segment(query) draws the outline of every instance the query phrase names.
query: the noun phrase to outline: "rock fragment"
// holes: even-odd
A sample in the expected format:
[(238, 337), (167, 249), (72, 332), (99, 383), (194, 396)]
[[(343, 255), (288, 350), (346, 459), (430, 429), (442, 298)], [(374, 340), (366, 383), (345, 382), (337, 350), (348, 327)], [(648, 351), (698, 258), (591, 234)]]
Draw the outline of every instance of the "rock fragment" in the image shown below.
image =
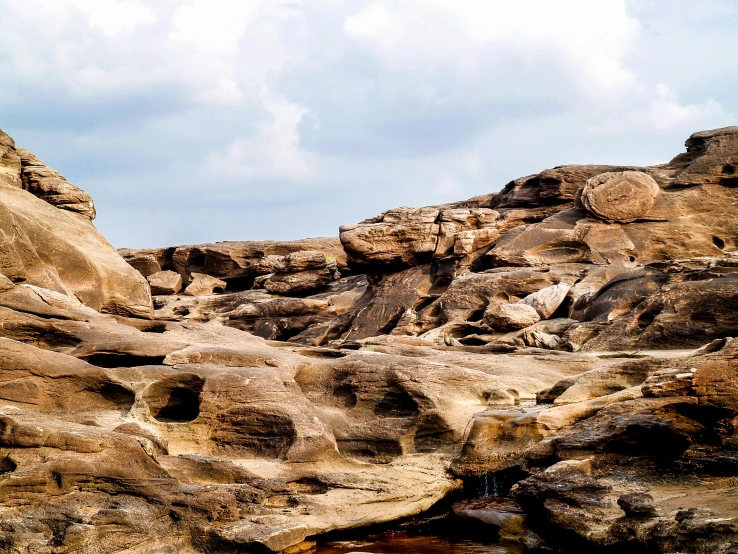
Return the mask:
[(602, 173), (588, 180), (577, 194), (577, 204), (588, 211), (593, 217), (610, 222), (626, 223), (640, 219), (651, 209), (660, 193), (660, 188), (654, 179), (648, 174), (638, 171), (623, 171)]
[(498, 303), (492, 302), (484, 312), (484, 322), (497, 331), (511, 331), (525, 328), (538, 322), (541, 318), (537, 311), (531, 305), (518, 303), (513, 304), (509, 303)]
[(192, 280), (186, 288), (183, 294), (190, 296), (202, 296), (211, 295), (216, 292), (224, 292), (227, 285), (226, 282), (211, 276), (199, 273), (192, 273)]
[(177, 273), (168, 269), (167, 271), (160, 271), (148, 276), (147, 279), (150, 285), (152, 295), (173, 295), (179, 293), (182, 289), (182, 277)]
[(547, 319), (552, 316), (561, 305), (565, 299), (571, 287), (571, 286), (565, 283), (558, 284), (546, 287), (527, 296), (519, 302), (522, 304), (527, 304), (535, 309), (541, 319)]

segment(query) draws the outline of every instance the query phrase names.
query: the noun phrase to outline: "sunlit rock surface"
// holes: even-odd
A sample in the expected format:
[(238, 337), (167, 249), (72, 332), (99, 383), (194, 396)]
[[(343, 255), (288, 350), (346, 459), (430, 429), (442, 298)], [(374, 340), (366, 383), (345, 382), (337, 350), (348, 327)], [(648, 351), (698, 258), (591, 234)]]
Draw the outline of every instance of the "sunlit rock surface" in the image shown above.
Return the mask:
[(577, 551), (611, 547), (667, 552), (729, 554), (738, 540), (738, 368), (736, 364), (738, 237), (738, 127), (693, 134), (684, 153), (665, 165), (649, 167), (564, 166), (512, 181), (499, 192), (444, 206), (391, 209), (376, 218), (341, 228), (340, 238), (279, 242), (235, 242), (116, 252), (92, 227), (91, 200), (0, 133), (0, 474), (0, 549), (11, 552), (296, 552), (322, 533), (391, 521), (423, 512), (448, 495), (475, 480), (511, 480), (510, 499), (467, 499), (454, 505), (450, 517), (490, 527), (490, 534), (528, 547), (545, 544)]

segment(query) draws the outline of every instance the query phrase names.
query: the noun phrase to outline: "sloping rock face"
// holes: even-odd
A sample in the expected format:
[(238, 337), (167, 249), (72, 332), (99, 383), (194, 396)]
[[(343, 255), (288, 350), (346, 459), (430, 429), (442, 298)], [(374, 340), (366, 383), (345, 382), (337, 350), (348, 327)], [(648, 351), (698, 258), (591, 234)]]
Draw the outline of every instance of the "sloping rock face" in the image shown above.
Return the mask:
[[(0, 272), (14, 282), (34, 285), (75, 297), (97, 311), (142, 317), (151, 317), (153, 313), (148, 285), (141, 275), (128, 266), (89, 221), (95, 215), (89, 197), (65, 181), (57, 173), (35, 164), (38, 160), (27, 152), (16, 148), (12, 140), (0, 132), (1, 155), (0, 178)], [(36, 160), (29, 166), (28, 160)]]
[(45, 201), (61, 209), (67, 210), (82, 214), (92, 220), (97, 216), (93, 200), (86, 192), (70, 183), (58, 172), (49, 168), (33, 154), (21, 148), (16, 148), (21, 161), (21, 176), (24, 189)]
[[(487, 526), (488, 534), (529, 547), (545, 545), (572, 551), (734, 553), (738, 538), (738, 374), (736, 271), (738, 126), (693, 134), (685, 152), (664, 165), (649, 167), (563, 166), (510, 182), (501, 192), (442, 206), (394, 209), (363, 223), (341, 227), (339, 239), (228, 243), (121, 252), (130, 266), (111, 256), (104, 278), (90, 279), (90, 267), (113, 251), (96, 240), (88, 217), (24, 191), (23, 156), (7, 136), (0, 135), (0, 189), (6, 233), (26, 225), (24, 242), (5, 242), (0, 256), (0, 550), (47, 552), (307, 552), (320, 533), (384, 522), (423, 512), (452, 491), (486, 497), (458, 502), (447, 517)], [(128, 318), (149, 300), (144, 275), (156, 286), (154, 319)], [(80, 238), (79, 249), (58, 258), (56, 228)], [(86, 279), (88, 289), (71, 287), (75, 279)], [(115, 293), (122, 308), (105, 307)]]

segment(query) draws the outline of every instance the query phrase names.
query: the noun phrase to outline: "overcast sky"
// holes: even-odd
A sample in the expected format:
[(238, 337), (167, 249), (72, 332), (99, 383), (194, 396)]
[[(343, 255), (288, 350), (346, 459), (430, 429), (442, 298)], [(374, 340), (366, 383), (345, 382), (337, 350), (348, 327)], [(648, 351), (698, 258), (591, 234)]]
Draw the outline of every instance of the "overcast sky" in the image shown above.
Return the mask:
[(683, 150), (683, 142), (693, 131), (738, 124), (738, 2), (731, 0), (251, 0), (0, 0), (0, 127), (95, 198), (99, 214), (95, 224), (115, 246), (159, 246), (225, 240), (278, 239), (336, 235), (339, 224), (357, 222), (394, 206), (445, 203), (497, 190), (514, 178), (566, 163), (651, 164), (666, 161)]

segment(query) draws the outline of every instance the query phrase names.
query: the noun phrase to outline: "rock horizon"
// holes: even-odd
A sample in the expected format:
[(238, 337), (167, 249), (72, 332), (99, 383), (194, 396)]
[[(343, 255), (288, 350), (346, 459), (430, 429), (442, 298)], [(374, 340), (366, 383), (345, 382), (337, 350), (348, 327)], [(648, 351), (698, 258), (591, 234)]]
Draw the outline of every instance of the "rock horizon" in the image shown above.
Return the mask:
[(738, 126), (694, 133), (671, 162), (653, 166), (566, 165), (516, 179), (500, 191), (445, 205), (392, 209), (363, 222), (341, 226), (337, 237), (282, 241), (237, 241), (116, 251), (94, 227), (94, 199), (0, 131), (0, 552), (85, 553), (313, 552), (322, 534), (417, 517), (450, 497), (454, 501), (436, 517), (461, 529), (473, 524), (493, 540), (537, 551), (732, 554), (738, 552), (738, 187)]

